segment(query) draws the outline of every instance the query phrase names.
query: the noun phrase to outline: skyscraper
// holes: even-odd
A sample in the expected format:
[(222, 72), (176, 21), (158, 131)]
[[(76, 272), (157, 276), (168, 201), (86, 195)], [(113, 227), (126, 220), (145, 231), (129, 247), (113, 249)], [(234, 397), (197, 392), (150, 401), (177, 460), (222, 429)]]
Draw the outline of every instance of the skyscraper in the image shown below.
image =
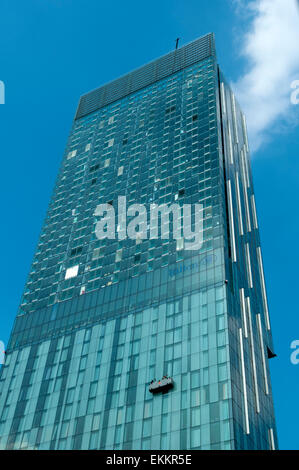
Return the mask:
[[(209, 34), (83, 96), (80, 100), (54, 191), (8, 346), (0, 383), (0, 449), (276, 449), (277, 443), (268, 361), (274, 355), (273, 350), (246, 129), (245, 117), (218, 67), (213, 35)], [(186, 240), (140, 234), (130, 238), (119, 219), (119, 198), (128, 205), (203, 204), (202, 245), (198, 250), (186, 249)], [(109, 204), (117, 218), (113, 237), (101, 239), (97, 236), (100, 204)], [(177, 218), (174, 213), (170, 218), (173, 227)]]

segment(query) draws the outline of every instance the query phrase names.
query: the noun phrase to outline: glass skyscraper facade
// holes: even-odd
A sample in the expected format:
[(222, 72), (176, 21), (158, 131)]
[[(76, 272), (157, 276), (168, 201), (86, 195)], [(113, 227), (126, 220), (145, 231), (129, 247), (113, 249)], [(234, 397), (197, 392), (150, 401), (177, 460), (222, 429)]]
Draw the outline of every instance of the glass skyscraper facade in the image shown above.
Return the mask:
[[(273, 355), (273, 349), (251, 172), (245, 118), (217, 63), (213, 34), (209, 34), (83, 96), (80, 100), (53, 194), (11, 336), (0, 378), (0, 449), (276, 449), (277, 440), (268, 361)], [(199, 251), (186, 250), (183, 240), (144, 237), (98, 240), (95, 229), (98, 221), (96, 207), (107, 202), (117, 211), (118, 196), (126, 196), (128, 204), (203, 204), (203, 245)], [(166, 375), (172, 378), (174, 386), (166, 393), (150, 394), (149, 383)]]

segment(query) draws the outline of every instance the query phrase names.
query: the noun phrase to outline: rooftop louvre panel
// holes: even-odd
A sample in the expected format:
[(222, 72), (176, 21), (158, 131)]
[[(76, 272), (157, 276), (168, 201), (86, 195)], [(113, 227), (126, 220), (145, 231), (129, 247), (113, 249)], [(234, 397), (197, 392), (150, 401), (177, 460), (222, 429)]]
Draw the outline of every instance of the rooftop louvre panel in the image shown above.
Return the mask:
[(153, 83), (211, 56), (215, 56), (215, 41), (213, 32), (202, 37), (165, 55), (160, 58), (145, 65), (125, 75), (82, 96), (79, 103), (75, 119), (81, 118), (128, 95), (148, 86)]

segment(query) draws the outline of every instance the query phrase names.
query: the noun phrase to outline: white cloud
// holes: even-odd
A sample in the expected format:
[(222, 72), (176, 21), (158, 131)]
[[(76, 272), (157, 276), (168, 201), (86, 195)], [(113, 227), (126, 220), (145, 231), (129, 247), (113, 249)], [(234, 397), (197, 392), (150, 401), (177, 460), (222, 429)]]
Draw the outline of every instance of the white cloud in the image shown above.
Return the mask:
[(234, 85), (240, 103), (246, 114), (252, 150), (254, 151), (269, 139), (271, 133), (294, 123), (294, 115), (299, 115), (299, 109), (290, 103), (291, 85), (294, 80), (299, 79), (299, 13), (297, 0), (253, 0), (249, 1), (235, 0), (238, 10), (248, 14), (250, 26), (241, 43), (242, 56), (246, 59), (246, 68), (245, 72)]

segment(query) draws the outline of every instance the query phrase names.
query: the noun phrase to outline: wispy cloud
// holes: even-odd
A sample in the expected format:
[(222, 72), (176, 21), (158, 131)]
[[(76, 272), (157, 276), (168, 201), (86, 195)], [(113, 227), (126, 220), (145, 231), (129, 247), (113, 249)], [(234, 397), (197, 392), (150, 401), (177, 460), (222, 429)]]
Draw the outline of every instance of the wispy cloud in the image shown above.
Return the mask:
[[(249, 30), (245, 32), (241, 46), (241, 52), (246, 61), (246, 68), (245, 72), (234, 85), (239, 100), (246, 114), (252, 149), (256, 150), (270, 138), (271, 134), (279, 129), (285, 129), (286, 125), (293, 125), (295, 111), (290, 102), (291, 84), (295, 79), (299, 79), (299, 19), (298, 0), (234, 0), (238, 12), (247, 13), (249, 22)], [(296, 111), (298, 116), (299, 112), (297, 107)]]

